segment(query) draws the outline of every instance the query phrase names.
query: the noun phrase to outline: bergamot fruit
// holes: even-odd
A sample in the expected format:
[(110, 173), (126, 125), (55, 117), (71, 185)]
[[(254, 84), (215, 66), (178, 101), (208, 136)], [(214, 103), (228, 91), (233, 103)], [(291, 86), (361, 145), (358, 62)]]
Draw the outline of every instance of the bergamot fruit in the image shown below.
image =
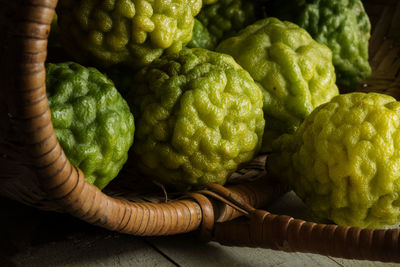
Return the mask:
[(230, 56), (199, 48), (189, 49), (183, 49), (180, 53), (161, 58), (139, 72), (131, 89), (129, 100), (136, 120), (136, 128), (134, 152), (134, 160), (143, 172), (157, 179), (163, 184), (172, 186), (179, 190), (186, 190), (210, 183), (224, 184), (228, 176), (238, 168), (239, 164), (249, 161), (255, 156), (261, 145), (264, 123), (262, 107), (262, 94), (260, 89), (248, 73), (235, 62)]
[(203, 7), (198, 16), (196, 17), (208, 31), (212, 41), (213, 49), (221, 41), (239, 32), (240, 30), (253, 23), (257, 20), (262, 18), (263, 14), (262, 10), (256, 1), (242, 0), (219, 0), (219, 1), (211, 5)]
[(353, 93), (337, 96), (330, 102), (320, 106), (306, 119), (294, 134), (281, 136), (273, 145), (274, 153), (267, 159), (267, 168), (271, 173), (281, 177), (291, 185), (295, 191), (299, 195), (318, 217), (329, 219), (340, 225), (346, 225), (362, 227), (377, 227), (394, 224), (400, 221), (400, 103), (390, 96), (374, 93)]
[(291, 0), (286, 1), (274, 0), (268, 7), (269, 15), (293, 22), (306, 29), (316, 41), (326, 44), (333, 51), (333, 63), (335, 67), (337, 76), (337, 83), (341, 91), (353, 91), (359, 88), (364, 82), (366, 78), (370, 76), (371, 70), (368, 60), (368, 44), (371, 28), (369, 18), (363, 7), (361, 0)]
[(50, 64), (46, 65), (46, 77), (47, 95), (51, 112), (53, 126), (58, 140), (70, 162), (81, 169), (85, 175), (87, 181), (102, 189), (116, 176), (128, 158), (128, 151), (133, 142), (134, 128), (134, 119), (126, 102), (114, 87), (113, 83), (97, 70), (93, 68), (86, 68), (76, 63), (68, 62), (69, 63)]
[(272, 140), (284, 133), (293, 133), (304, 119), (319, 105), (329, 101), (333, 97), (338, 94), (338, 89), (335, 83), (335, 73), (332, 61), (332, 54), (329, 48), (315, 41), (305, 30), (290, 22), (282, 22), (275, 18), (266, 18), (255, 23), (242, 30), (239, 34), (224, 41), (217, 47), (217, 51), (231, 55), (244, 69), (248, 71), (254, 80), (259, 83), (263, 93), (263, 107), (266, 124), (262, 151), (270, 151)]
[(192, 48), (202, 48), (212, 50), (215, 48), (215, 44), (208, 30), (199, 20), (195, 19), (193, 30), (192, 39), (187, 45), (187, 47)]
[(129, 65), (138, 68), (145, 66), (163, 54), (177, 52), (191, 40), (194, 21), (194, 17), (201, 10), (202, 0), (160, 0), (156, 1), (142, 0), (60, 0), (57, 7), (60, 29), (64, 38), (65, 45), (74, 56), (82, 63), (93, 63), (99, 66), (106, 67), (118, 64)]

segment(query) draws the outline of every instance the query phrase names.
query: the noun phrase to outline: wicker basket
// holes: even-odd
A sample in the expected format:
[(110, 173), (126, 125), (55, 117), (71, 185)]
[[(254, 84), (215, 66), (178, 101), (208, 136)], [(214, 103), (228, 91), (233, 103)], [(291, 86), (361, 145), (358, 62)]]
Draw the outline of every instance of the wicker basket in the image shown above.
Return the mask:
[[(0, 140), (0, 195), (43, 209), (55, 210), (68, 213), (90, 223), (112, 230), (135, 235), (170, 235), (198, 230), (200, 239), (217, 241), (225, 245), (260, 247), (280, 250), (308, 252), (347, 258), (400, 262), (400, 230), (375, 230), (313, 223), (282, 215), (274, 215), (259, 209), (286, 192), (285, 188), (267, 176), (263, 168), (265, 158), (259, 157), (245, 169), (233, 174), (239, 183), (225, 187), (214, 185), (207, 186), (204, 190), (183, 195), (169, 195), (169, 199), (163, 199), (162, 189), (153, 186), (138, 188), (128, 181), (135, 176), (127, 167), (120, 179), (104, 192), (86, 182), (81, 171), (69, 163), (55, 137), (46, 96), (44, 63), (47, 55), (47, 40), (57, 0), (0, 0), (0, 31), (3, 35), (0, 41), (0, 64), (1, 90), (0, 121), (1, 125)], [(378, 91), (400, 97), (400, 3), (396, 0), (368, 0), (365, 4), (373, 25), (370, 47), (370, 61), (373, 68), (373, 75), (364, 91)], [(247, 216), (246, 220), (232, 220), (241, 215)]]

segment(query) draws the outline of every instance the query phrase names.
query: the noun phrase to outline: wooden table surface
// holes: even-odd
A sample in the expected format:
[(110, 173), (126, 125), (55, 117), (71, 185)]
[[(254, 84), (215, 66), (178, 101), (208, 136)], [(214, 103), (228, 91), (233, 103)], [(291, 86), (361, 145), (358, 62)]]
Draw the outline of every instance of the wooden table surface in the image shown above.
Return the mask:
[[(337, 258), (305, 253), (289, 253), (265, 249), (230, 247), (223, 246), (213, 242), (207, 244), (198, 242), (194, 234), (189, 234), (166, 237), (138, 237), (112, 232), (87, 224), (68, 215), (37, 210), (7, 199), (0, 198), (0, 207), (2, 215), (0, 222), (0, 267), (18, 266), (143, 266), (288, 266), (400, 266), (400, 264), (347, 260)], [(269, 208), (269, 210), (299, 217), (307, 217), (307, 213), (301, 202), (290, 192)]]

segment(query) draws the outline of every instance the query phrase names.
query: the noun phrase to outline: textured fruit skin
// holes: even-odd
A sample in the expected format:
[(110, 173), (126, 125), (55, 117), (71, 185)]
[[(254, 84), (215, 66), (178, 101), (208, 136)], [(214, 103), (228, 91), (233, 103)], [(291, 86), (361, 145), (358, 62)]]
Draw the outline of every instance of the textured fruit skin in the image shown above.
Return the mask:
[(197, 18), (208, 31), (212, 40), (213, 48), (223, 40), (235, 34), (258, 19), (262, 18), (263, 13), (262, 10), (255, 1), (243, 0), (219, 0), (219, 1), (211, 5), (203, 7)]
[(103, 67), (107, 67), (117, 64), (124, 64), (139, 68), (148, 64), (163, 54), (177, 52), (191, 40), (194, 21), (194, 16), (198, 14), (202, 6), (202, 0), (160, 0), (156, 1), (142, 0), (60, 0), (56, 10), (59, 15), (59, 25), (69, 51), (82, 63), (90, 62)]
[(262, 108), (262, 95), (261, 91), (249, 74), (238, 65), (230, 56), (198, 48), (193, 49), (184, 49), (180, 53), (160, 58), (148, 67), (139, 72), (132, 87), (128, 102), (133, 104), (133, 111), (136, 121), (135, 146), (133, 150), (135, 154), (134, 160), (143, 172), (157, 179), (164, 184), (172, 186), (179, 190), (186, 190), (210, 183), (224, 184), (229, 174), (235, 171), (239, 164), (251, 160), (261, 145), (264, 123)]
[(262, 151), (269, 151), (272, 141), (281, 134), (294, 132), (303, 120), (319, 105), (329, 101), (333, 97), (338, 94), (338, 89), (335, 83), (335, 74), (330, 51), (327, 47), (314, 41), (305, 30), (290, 22), (282, 22), (275, 18), (266, 18), (255, 23), (242, 30), (239, 34), (224, 41), (217, 47), (217, 51), (229, 54), (246, 70), (261, 87), (263, 92), (263, 107), (266, 124)]
[(316, 41), (326, 44), (333, 51), (333, 61), (336, 71), (338, 88), (344, 92), (353, 91), (359, 88), (371, 74), (371, 68), (368, 61), (368, 42), (370, 38), (371, 25), (368, 16), (365, 11), (361, 0), (301, 0), (303, 1), (292, 0), (286, 1), (276, 0), (268, 7), (269, 15), (285, 20), (292, 21), (308, 31)]
[(373, 93), (352, 93), (337, 96), (330, 102), (320, 106), (307, 118), (293, 135), (284, 135), (273, 144), (274, 152), (268, 159), (267, 167), (270, 172), (286, 180), (317, 216), (329, 219), (340, 225), (347, 225), (363, 227), (377, 227), (394, 224), (400, 221), (400, 103), (390, 96)]
[(215, 42), (211, 36), (208, 30), (199, 20), (195, 19), (193, 30), (192, 39), (187, 45), (187, 47), (192, 48), (202, 48), (212, 50), (215, 48)]
[(69, 63), (50, 64), (46, 65), (46, 77), (47, 95), (52, 116), (52, 122), (58, 140), (70, 162), (81, 169), (84, 173), (87, 181), (102, 189), (116, 176), (128, 158), (128, 151), (133, 142), (134, 128), (134, 119), (128, 105), (115, 88), (112, 82), (97, 70), (93, 68), (86, 68), (76, 63), (68, 62)]

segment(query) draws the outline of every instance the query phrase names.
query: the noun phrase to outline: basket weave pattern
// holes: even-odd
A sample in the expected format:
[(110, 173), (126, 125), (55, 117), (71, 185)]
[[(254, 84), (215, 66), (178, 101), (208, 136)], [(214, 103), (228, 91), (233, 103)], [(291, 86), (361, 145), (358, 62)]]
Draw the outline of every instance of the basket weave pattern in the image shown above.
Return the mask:
[[(214, 240), (226, 245), (262, 247), (290, 251), (301, 251), (350, 258), (400, 262), (400, 230), (375, 230), (307, 222), (283, 215), (275, 215), (256, 208), (262, 207), (286, 192), (286, 188), (267, 176), (262, 167), (265, 159), (260, 157), (245, 170), (234, 174), (251, 181), (226, 187), (211, 184), (203, 190), (186, 194), (167, 201), (162, 201), (156, 197), (129, 196), (124, 186), (117, 186), (103, 192), (86, 182), (83, 173), (69, 162), (57, 141), (52, 125), (46, 96), (44, 63), (47, 55), (47, 40), (57, 0), (0, 0), (0, 31), (3, 35), (0, 41), (0, 70), (1, 86), (0, 124), (2, 128), (0, 135), (0, 194), (39, 208), (66, 212), (88, 222), (112, 230), (137, 235), (168, 235), (198, 230), (202, 240)], [(369, 0), (365, 4), (373, 25), (370, 49), (370, 60), (374, 73), (363, 91), (379, 91), (399, 97), (400, 89), (400, 2), (393, 0)], [(231, 221), (240, 215), (247, 215), (248, 221)]]

